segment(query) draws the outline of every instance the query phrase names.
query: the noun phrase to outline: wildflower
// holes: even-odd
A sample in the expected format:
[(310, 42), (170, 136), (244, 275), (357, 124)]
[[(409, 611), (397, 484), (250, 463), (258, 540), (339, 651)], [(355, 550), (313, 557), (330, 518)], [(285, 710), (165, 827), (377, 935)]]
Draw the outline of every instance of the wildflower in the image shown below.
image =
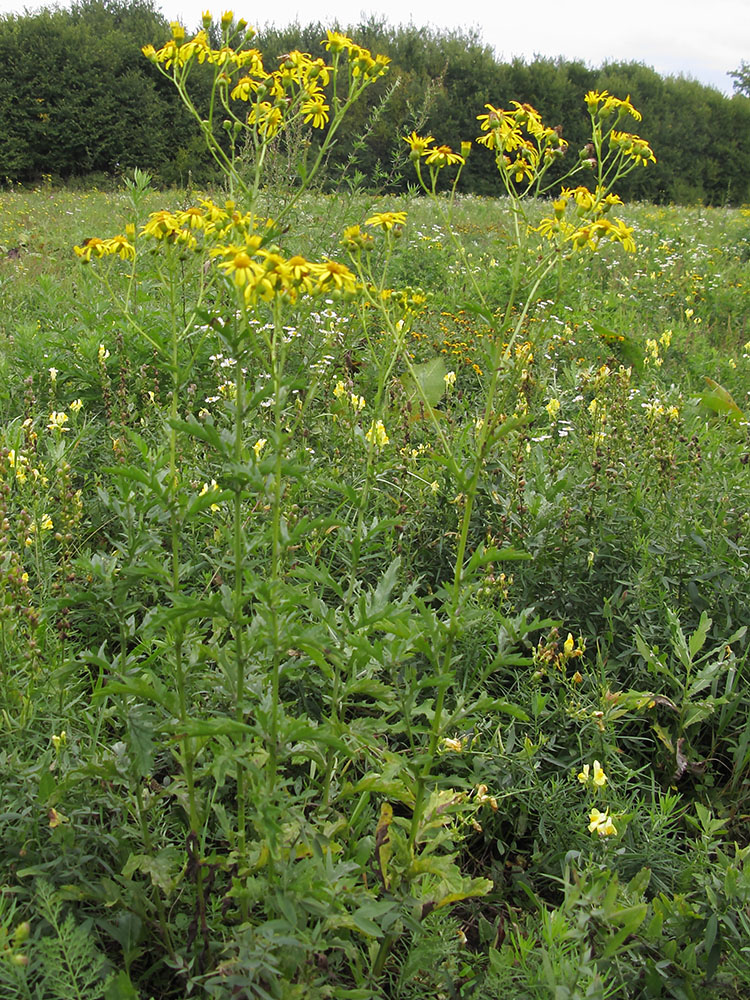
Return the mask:
[(440, 169), (448, 165), (461, 164), (462, 166), (465, 162), (464, 157), (454, 152), (449, 145), (442, 145), (426, 152), (426, 162), (428, 166), (434, 166)]
[(45, 514), (42, 518), (40, 525), (40, 529), (43, 531), (51, 531), (53, 528), (53, 522), (49, 514)]
[(376, 448), (381, 449), (391, 441), (388, 436), (382, 420), (377, 420), (372, 423), (365, 435), (367, 442), (376, 446)]
[(257, 461), (259, 460), (262, 452), (268, 440), (264, 438), (259, 438), (253, 446), (253, 450)]
[(63, 433), (67, 432), (70, 429), (64, 426), (68, 422), (68, 417), (66, 413), (61, 411), (62, 412), (53, 411), (50, 415), (50, 421), (47, 426), (47, 430)]
[(594, 760), (593, 767), (593, 783), (598, 787), (603, 787), (607, 782), (607, 778), (598, 760)]
[(361, 411), (366, 406), (366, 402), (363, 396), (352, 393), (350, 396), (350, 402), (353, 409), (357, 412)]
[(497, 801), (495, 797), (488, 794), (488, 787), (484, 784), (479, 784), (476, 789), (476, 793), (477, 803), (490, 805), (493, 811), (497, 811), (498, 807)]
[(240, 250), (229, 259), (223, 262), (219, 265), (227, 276), (232, 276), (235, 284), (240, 289), (250, 282), (261, 272), (261, 268), (259, 264), (251, 259), (249, 255), (243, 250)]
[(390, 212), (376, 213), (365, 221), (365, 225), (381, 228), (384, 232), (388, 232), (397, 227), (402, 226), (406, 220), (406, 211), (396, 212), (392, 211)]
[(78, 414), (82, 408), (83, 404), (82, 400), (79, 398), (69, 403), (69, 408), (74, 414)]
[(600, 836), (605, 836), (616, 835), (617, 830), (607, 810), (600, 812), (596, 807), (590, 811), (588, 828), (591, 833), (595, 832)]
[(60, 734), (51, 736), (51, 741), (55, 750), (59, 751), (61, 747), (65, 745), (67, 741), (66, 731), (62, 730)]
[(552, 420), (556, 419), (561, 407), (559, 399), (555, 398), (551, 398), (545, 407), (546, 410)]
[(345, 395), (347, 391), (346, 387), (343, 381), (339, 380), (333, 390), (334, 397), (339, 398)]
[(566, 657), (570, 657), (573, 653), (575, 644), (572, 634), (569, 632), (563, 646), (563, 650)]
[(346, 50), (350, 50), (355, 46), (351, 39), (341, 33), (329, 30), (327, 33), (327, 38), (323, 43), (324, 48), (328, 51), (334, 54), (339, 54)]
[(410, 145), (412, 159), (418, 159), (427, 154), (430, 145), (435, 141), (433, 136), (420, 137), (414, 130), (409, 136), (403, 137), (403, 141)]
[(110, 357), (110, 353), (108, 349), (103, 345), (105, 344), (100, 344), (98, 350), (98, 360), (101, 365)]
[(329, 106), (325, 103), (322, 94), (316, 94), (315, 96), (302, 103), (300, 110), (305, 117), (304, 120), (305, 124), (312, 122), (313, 127), (319, 129), (323, 128), (329, 119)]
[(442, 746), (444, 750), (457, 753), (462, 752), (464, 747), (463, 740), (459, 738), (444, 738), (442, 741)]
[(58, 371), (55, 367), (51, 367), (48, 369), (51, 382), (56, 382)]
[(50, 808), (48, 812), (49, 823), (49, 827), (53, 829), (66, 823), (70, 820), (63, 814), (54, 808)]
[(587, 784), (589, 780), (590, 776), (590, 766), (587, 762), (583, 767), (582, 771), (577, 775), (578, 781), (583, 784)]
[(336, 289), (353, 292), (356, 290), (356, 277), (348, 267), (335, 261), (328, 260), (320, 264), (316, 264), (310, 267), (318, 281), (318, 287), (322, 290)]
[(455, 371), (450, 371), (444, 375), (443, 379), (447, 387), (451, 387), (455, 386), (457, 376)]

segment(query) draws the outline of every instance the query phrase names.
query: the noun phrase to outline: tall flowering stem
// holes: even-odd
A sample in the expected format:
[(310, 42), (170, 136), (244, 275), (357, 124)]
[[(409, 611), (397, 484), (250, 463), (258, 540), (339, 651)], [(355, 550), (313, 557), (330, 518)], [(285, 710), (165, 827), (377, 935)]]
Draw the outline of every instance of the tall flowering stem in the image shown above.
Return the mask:
[[(463, 245), (451, 224), (456, 186), (472, 144), (463, 142), (460, 154), (436, 142), (433, 136), (405, 136), (420, 186), (433, 203), (463, 263), (481, 313), (492, 332), (485, 368), (490, 372), (485, 387), (483, 412), (477, 423), (477, 445), (470, 470), (461, 470), (436, 419), (435, 429), (447, 450), (449, 463), (463, 497), (450, 599), (445, 610), (444, 646), (439, 653), (444, 677), (450, 674), (470, 573), (468, 562), (469, 531), (477, 489), (489, 450), (506, 430), (494, 416), (504, 376), (508, 373), (514, 348), (543, 281), (562, 259), (598, 246), (602, 240), (620, 243), (628, 251), (636, 250), (630, 227), (609, 217), (612, 207), (623, 204), (611, 187), (635, 167), (655, 161), (649, 145), (639, 137), (616, 129), (626, 117), (641, 118), (628, 99), (620, 100), (605, 92), (585, 95), (592, 123), (592, 141), (580, 153), (577, 161), (563, 177), (559, 196), (553, 201), (553, 215), (532, 228), (525, 206), (526, 199), (546, 193), (553, 187), (547, 176), (551, 166), (563, 157), (568, 149), (560, 128), (548, 128), (534, 107), (516, 102), (507, 110), (488, 104), (478, 118), (482, 132), (476, 141), (493, 151), (501, 182), (510, 200), (515, 229), (515, 254), (511, 264), (512, 283), (504, 307), (488, 302), (477, 281)], [(428, 747), (417, 782), (410, 838), (413, 849), (422, 821), (427, 788), (441, 739), (447, 684), (438, 685)], [(530, 269), (524, 266), (526, 240), (537, 234), (549, 241)], [(563, 183), (586, 169), (597, 179), (593, 192), (583, 185), (568, 189)], [(438, 195), (438, 182), (443, 170), (457, 168), (446, 199)], [(403, 356), (407, 368), (414, 370), (407, 351)], [(427, 414), (432, 412), (422, 392)], [(413, 381), (421, 394), (419, 379)]]

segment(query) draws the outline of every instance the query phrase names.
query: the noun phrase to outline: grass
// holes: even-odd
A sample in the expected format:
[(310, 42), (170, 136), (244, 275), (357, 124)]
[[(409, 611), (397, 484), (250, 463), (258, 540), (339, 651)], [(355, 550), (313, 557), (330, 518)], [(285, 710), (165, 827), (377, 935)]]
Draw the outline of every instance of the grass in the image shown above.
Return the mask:
[[(405, 327), (343, 292), (306, 299), (282, 317), (260, 303), (253, 336), (234, 324), (233, 292), (189, 252), (139, 251), (137, 287), (129, 284), (127, 261), (80, 263), (71, 248), (166, 206), (175, 211), (197, 203), (196, 192), (74, 192), (44, 187), (0, 193), (0, 507), (1, 814), (0, 979), (7, 997), (462, 997), (735, 997), (750, 992), (747, 837), (749, 753), (746, 622), (750, 575), (748, 215), (737, 210), (628, 205), (620, 212), (634, 230), (636, 253), (612, 243), (553, 268), (535, 294), (506, 360), (490, 412), (485, 409), (500, 318), (489, 324), (476, 292), (500, 315), (513, 285), (514, 224), (507, 199), (458, 198), (453, 223), (464, 257), (428, 198), (305, 195), (277, 239), (282, 254), (343, 258), (343, 228), (381, 211), (406, 211), (404, 231), (378, 240), (363, 265), (406, 296)], [(610, 818), (616, 832), (598, 833), (591, 810)], [(593, 784), (596, 760), (607, 780)]]

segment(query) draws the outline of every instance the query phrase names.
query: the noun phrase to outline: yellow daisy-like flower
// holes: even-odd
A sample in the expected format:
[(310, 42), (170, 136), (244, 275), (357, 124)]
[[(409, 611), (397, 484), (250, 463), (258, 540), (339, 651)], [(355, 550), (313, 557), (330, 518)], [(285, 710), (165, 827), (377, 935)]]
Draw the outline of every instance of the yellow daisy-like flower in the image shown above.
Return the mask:
[(411, 151), (418, 156), (425, 155), (431, 144), (435, 141), (433, 136), (420, 137), (414, 130), (409, 136), (403, 137), (403, 141), (410, 145)]
[(463, 164), (465, 163), (464, 157), (452, 150), (450, 146), (446, 145), (441, 145), (426, 152), (426, 161), (427, 165), (437, 167), (439, 170), (448, 165)]
[(355, 292), (357, 286), (356, 277), (348, 267), (335, 261), (328, 260), (320, 264), (311, 265), (311, 270), (317, 281), (318, 287), (322, 290), (327, 290), (332, 288), (344, 291)]
[(390, 212), (376, 213), (366, 220), (365, 224), (369, 226), (381, 228), (385, 232), (391, 231), (395, 226), (401, 226), (405, 223), (407, 213), (404, 211), (392, 211)]
[(123, 234), (119, 234), (105, 241), (106, 253), (118, 256), (123, 260), (135, 260), (135, 249), (132, 243)]
[(81, 246), (74, 246), (74, 253), (88, 263), (91, 259), (92, 255), (100, 258), (106, 255), (107, 251), (106, 246), (106, 241), (97, 237), (92, 237), (84, 241)]
[(322, 94), (316, 94), (314, 97), (302, 103), (300, 110), (304, 116), (304, 124), (312, 123), (313, 127), (320, 129), (326, 125), (329, 119), (329, 105), (325, 103), (324, 98)]
[(218, 267), (222, 268), (226, 276), (231, 276), (236, 286), (242, 288), (254, 279), (262, 270), (259, 264), (251, 258), (245, 250), (240, 250), (228, 259), (220, 263)]
[(322, 44), (327, 51), (337, 54), (355, 47), (353, 41), (346, 36), (338, 32), (328, 30), (327, 37)]

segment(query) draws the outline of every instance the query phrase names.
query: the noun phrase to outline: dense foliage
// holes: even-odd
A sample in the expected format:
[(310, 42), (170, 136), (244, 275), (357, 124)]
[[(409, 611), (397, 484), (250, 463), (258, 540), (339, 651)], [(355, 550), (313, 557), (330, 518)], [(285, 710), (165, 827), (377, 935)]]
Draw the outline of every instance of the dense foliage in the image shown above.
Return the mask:
[[(326, 61), (296, 51), (268, 68), (230, 16), (212, 24), (189, 40), (180, 29), (144, 54), (188, 109), (224, 182), (219, 190), (157, 192), (137, 167), (117, 193), (17, 189), (0, 195), (0, 982), (3, 1000), (447, 1000), (691, 1000), (744, 997), (750, 985), (750, 756), (747, 607), (750, 600), (750, 482), (748, 475), (750, 229), (747, 210), (624, 205), (616, 189), (655, 164), (633, 101), (601, 90), (584, 93), (590, 156), (569, 162), (563, 187), (552, 176), (566, 161), (564, 139), (530, 104), (480, 107), (478, 150), (412, 130), (405, 145), (417, 195), (309, 192), (352, 108), (387, 80), (388, 61), (334, 30), (325, 34)], [(457, 194), (464, 169), (480, 153), (493, 153), (500, 199)], [(280, 169), (294, 166), (297, 184), (279, 184)], [(298, 144), (301, 123), (319, 140)]]
[[(372, 19), (348, 31), (361, 44), (390, 56), (393, 64), (387, 93), (373, 94), (352, 112), (329, 159), (328, 186), (340, 185), (343, 177), (371, 188), (403, 190), (410, 181), (401, 137), (416, 125), (454, 142), (477, 134), (476, 115), (487, 101), (500, 106), (513, 99), (533, 104), (550, 122), (563, 123), (573, 157), (586, 140), (587, 116), (568, 112), (589, 88), (629, 94), (649, 122), (644, 135), (659, 152), (657, 168), (630, 176), (622, 189), (623, 196), (667, 203), (741, 204), (750, 198), (750, 100), (742, 90), (742, 68), (736, 72), (738, 93), (731, 100), (714, 89), (685, 78), (663, 78), (643, 63), (610, 63), (598, 68), (560, 59), (501, 62), (477, 35), (391, 25)], [(82, 0), (70, 8), (0, 18), (0, 114), (5, 139), (0, 147), (0, 177), (25, 182), (47, 174), (65, 178), (97, 172), (116, 173), (136, 165), (155, 171), (164, 183), (206, 182), (215, 174), (197, 130), (174, 95), (140, 54), (143, 43), (167, 38), (170, 29), (151, 0)], [(322, 25), (312, 23), (283, 29), (262, 29), (254, 43), (270, 62), (295, 48), (321, 56)], [(495, 190), (492, 158), (476, 157), (467, 166), (463, 181), (466, 190), (486, 194)], [(207, 74), (198, 66), (194, 74), (198, 98)]]

